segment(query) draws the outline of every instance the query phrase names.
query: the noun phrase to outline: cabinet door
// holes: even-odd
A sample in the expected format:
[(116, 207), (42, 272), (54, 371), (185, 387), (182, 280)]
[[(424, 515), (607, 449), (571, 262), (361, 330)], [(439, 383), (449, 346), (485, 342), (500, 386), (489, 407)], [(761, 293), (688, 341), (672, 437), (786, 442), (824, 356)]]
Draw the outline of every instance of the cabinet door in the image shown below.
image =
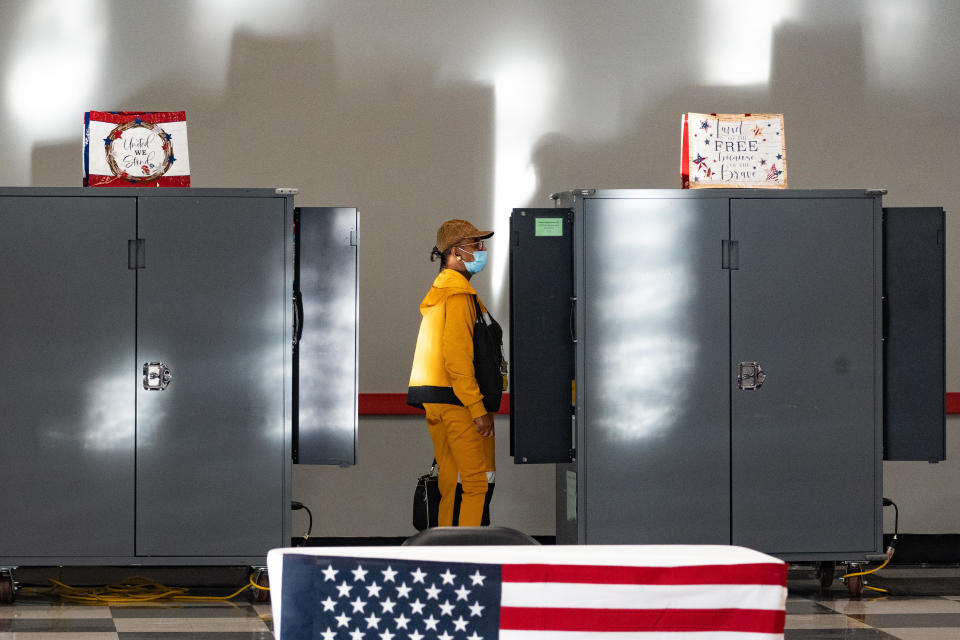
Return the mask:
[(946, 456), (945, 420), (945, 253), (944, 238), (945, 216), (942, 207), (920, 208), (884, 208), (884, 290), (885, 294), (884, 393), (884, 460), (943, 461)]
[(207, 197), (140, 197), (138, 235), (145, 241), (146, 266), (138, 272), (138, 362), (162, 362), (170, 368), (173, 379), (164, 391), (137, 389), (137, 554), (167, 556), (260, 556), (283, 540), (282, 521), (289, 504), (284, 502), (284, 350), (284, 316), (292, 292), (286, 287), (284, 265), (285, 225), (283, 198)]
[(721, 382), (729, 373), (729, 276), (722, 263), (722, 245), (729, 231), (727, 198), (661, 198), (589, 199), (584, 201), (582, 253), (578, 256), (584, 275), (577, 292), (585, 324), (579, 331), (583, 366), (578, 444), (581, 542), (593, 544), (646, 543), (729, 544), (729, 391)]
[(134, 344), (135, 272), (127, 268), (128, 241), (135, 236), (135, 201), (125, 197), (0, 197), (0, 433), (3, 475), (0, 503), (0, 556), (130, 556), (133, 550), (134, 466)]
[[(739, 268), (731, 271), (732, 503), (733, 543), (772, 553), (875, 552), (879, 543), (880, 437), (879, 352), (879, 209), (874, 199), (783, 199), (731, 200), (731, 240), (739, 243)], [(736, 379), (741, 362), (759, 362), (767, 377), (759, 390), (740, 390)]]
[(357, 316), (358, 312), (357, 251), (358, 217), (355, 208), (308, 208), (297, 208), (296, 228), (297, 244), (297, 288), (302, 315), (295, 363), (298, 373), (296, 384), (298, 407), (295, 416), (294, 461), (303, 464), (354, 465), (357, 459)]
[(572, 441), (572, 383), (574, 375), (573, 296), (573, 218), (571, 209), (528, 209), (514, 209), (510, 221), (510, 413), (511, 453), (516, 463), (566, 463), (571, 461)]

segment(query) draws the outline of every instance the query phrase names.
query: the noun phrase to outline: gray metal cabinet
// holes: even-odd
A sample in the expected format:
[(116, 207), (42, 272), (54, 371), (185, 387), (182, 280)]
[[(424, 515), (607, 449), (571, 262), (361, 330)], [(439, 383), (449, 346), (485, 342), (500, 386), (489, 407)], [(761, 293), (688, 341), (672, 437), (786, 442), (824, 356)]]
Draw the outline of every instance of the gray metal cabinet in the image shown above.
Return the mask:
[[(293, 223), (293, 198), (269, 190), (0, 189), (0, 279), (4, 298), (0, 310), (0, 436), (3, 442), (5, 489), (0, 495), (0, 564), (240, 564), (261, 563), (269, 548), (290, 544)], [(146, 390), (143, 364), (162, 363), (173, 373), (166, 390)]]
[[(882, 226), (880, 194), (861, 191), (665, 190), (577, 190), (558, 195), (558, 204), (573, 214), (576, 389), (575, 463), (558, 456), (558, 541), (609, 544), (715, 543), (745, 545), (789, 559), (859, 559), (880, 551), (883, 401), (882, 302)], [(558, 413), (536, 429), (559, 440), (572, 440)], [(529, 269), (512, 267), (512, 283), (529, 278)], [(526, 449), (513, 452), (519, 461), (538, 445), (516, 438)], [(562, 290), (563, 283), (541, 275), (541, 287)], [(525, 398), (515, 393), (511, 403), (522, 412)], [(514, 332), (512, 341), (539, 338)]]

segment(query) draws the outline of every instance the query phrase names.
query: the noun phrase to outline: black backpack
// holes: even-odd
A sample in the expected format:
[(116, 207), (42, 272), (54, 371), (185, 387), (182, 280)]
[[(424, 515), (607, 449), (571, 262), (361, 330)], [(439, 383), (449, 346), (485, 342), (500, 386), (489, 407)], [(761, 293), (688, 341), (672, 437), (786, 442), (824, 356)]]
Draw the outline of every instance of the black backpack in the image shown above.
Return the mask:
[(486, 322), (477, 297), (475, 295), (476, 319), (473, 332), (474, 362), (475, 375), (480, 391), (484, 395), (483, 402), (484, 406), (488, 412), (493, 413), (499, 410), (502, 394), (506, 386), (507, 362), (503, 357), (502, 346), (502, 338), (503, 334), (501, 326), (490, 315), (490, 324)]

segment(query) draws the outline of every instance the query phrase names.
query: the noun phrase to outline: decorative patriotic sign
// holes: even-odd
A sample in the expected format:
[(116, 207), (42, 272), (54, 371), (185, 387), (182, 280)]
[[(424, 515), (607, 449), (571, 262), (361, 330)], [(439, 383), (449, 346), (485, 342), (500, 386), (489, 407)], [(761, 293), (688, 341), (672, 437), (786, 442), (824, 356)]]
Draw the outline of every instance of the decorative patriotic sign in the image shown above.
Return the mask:
[(688, 113), (683, 115), (681, 164), (682, 188), (787, 188), (787, 179), (783, 116), (779, 114), (711, 114)]
[(84, 145), (84, 186), (161, 186), (190, 187), (190, 175), (185, 112), (106, 112), (90, 111), (85, 114)]
[[(785, 619), (786, 565), (774, 559), (756, 563), (678, 566), (638, 566), (559, 564), (507, 564), (289, 554), (282, 555), (282, 592), (275, 581), (276, 552), (270, 554), (273, 597), (281, 599), (279, 613), (274, 599), (275, 624), (281, 640), (541, 640), (561, 638), (622, 640), (655, 638), (664, 633), (674, 640), (750, 638), (764, 640), (783, 637)], [(476, 546), (461, 553), (475, 555)]]

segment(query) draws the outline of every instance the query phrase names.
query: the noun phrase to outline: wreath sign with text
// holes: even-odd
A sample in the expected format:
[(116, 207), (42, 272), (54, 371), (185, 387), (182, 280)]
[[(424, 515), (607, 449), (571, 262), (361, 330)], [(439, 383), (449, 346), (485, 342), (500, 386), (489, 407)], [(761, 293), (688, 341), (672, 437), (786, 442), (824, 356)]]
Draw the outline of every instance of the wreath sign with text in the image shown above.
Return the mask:
[(104, 140), (106, 157), (110, 168), (114, 175), (132, 182), (148, 182), (157, 180), (167, 172), (176, 159), (173, 152), (172, 136), (164, 131), (158, 124), (143, 121), (138, 119), (117, 125)]

